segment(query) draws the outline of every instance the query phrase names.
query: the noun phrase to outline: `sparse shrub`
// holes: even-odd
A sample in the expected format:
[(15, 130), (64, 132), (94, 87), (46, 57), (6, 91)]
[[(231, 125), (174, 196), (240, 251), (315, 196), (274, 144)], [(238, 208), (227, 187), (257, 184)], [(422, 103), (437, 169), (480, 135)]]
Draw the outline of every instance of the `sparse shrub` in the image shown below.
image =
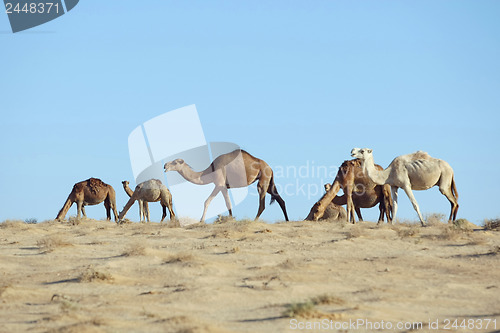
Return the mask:
[(397, 225), (399, 226), (393, 228), (393, 230), (395, 230), (399, 237), (403, 238), (414, 237), (418, 236), (420, 234), (421, 230), (422, 229), (420, 225), (414, 224), (410, 224), (408, 225)]
[(219, 214), (216, 219), (213, 223), (216, 224), (221, 224), (231, 222), (235, 222), (235, 219), (231, 216), (224, 216), (220, 214)]
[(92, 266), (88, 266), (86, 270), (79, 276), (78, 281), (81, 282), (106, 281), (112, 281), (113, 277), (108, 273), (102, 272), (95, 270), (93, 266), (91, 265)]
[(347, 233), (347, 239), (359, 238), (365, 235), (365, 230), (359, 225), (357, 224), (353, 226), (352, 227)]
[(127, 246), (122, 254), (124, 256), (142, 256), (146, 254), (146, 248), (143, 244), (136, 242), (134, 243), (132, 243)]
[(25, 223), (28, 224), (37, 224), (38, 222), (36, 218), (29, 218), (25, 220)]
[(500, 230), (500, 219), (491, 219), (489, 220), (485, 220), (484, 224), (484, 228), (487, 230)]
[(462, 218), (454, 221), (453, 220), (452, 228), (464, 232), (468, 232), (472, 231), (471, 223), (467, 220)]
[(293, 318), (296, 317), (300, 317), (305, 318), (309, 317), (316, 311), (315, 309), (315, 305), (312, 301), (308, 300), (310, 301), (304, 302), (287, 304), (285, 311), (281, 314), (285, 317)]
[(171, 264), (178, 263), (185, 264), (190, 262), (193, 261), (194, 257), (191, 253), (179, 253), (172, 255), (163, 262), (166, 264)]
[(174, 220), (168, 220), (167, 225), (166, 223), (167, 228), (180, 228), (181, 226), (180, 220), (176, 218), (172, 219)]
[(333, 304), (342, 305), (346, 302), (342, 299), (332, 295), (324, 294), (326, 295), (322, 295), (315, 297), (314, 297), (310, 300), (316, 305), (326, 305)]
[(71, 244), (65, 240), (62, 236), (57, 234), (52, 234), (54, 235), (49, 235), (44, 237), (38, 241), (37, 240), (37, 245), (39, 249), (46, 253), (51, 252), (57, 248), (65, 246), (69, 246), (73, 244)]
[(425, 214), (424, 218), (428, 226), (434, 226), (439, 225), (445, 223), (445, 215), (440, 213), (432, 213), (430, 214)]
[(20, 220), (6, 220), (1, 223), (0, 224), (0, 228), (5, 229), (9, 228), (10, 229), (20, 229), (24, 230), (28, 228), (28, 227), (24, 221)]

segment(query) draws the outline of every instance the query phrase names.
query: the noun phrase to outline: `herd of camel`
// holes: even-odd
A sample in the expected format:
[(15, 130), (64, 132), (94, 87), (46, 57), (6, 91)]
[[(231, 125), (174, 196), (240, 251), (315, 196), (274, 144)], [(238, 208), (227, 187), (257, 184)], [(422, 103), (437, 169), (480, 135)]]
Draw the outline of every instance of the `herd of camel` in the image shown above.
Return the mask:
[[(353, 148), (351, 152), (352, 160), (346, 161), (340, 166), (333, 184), (325, 184), (326, 193), (312, 207), (306, 219), (315, 221), (326, 218), (343, 219), (355, 223), (355, 211), (360, 221), (362, 218), (360, 208), (371, 208), (378, 204), (380, 212), (378, 223), (382, 223), (385, 216), (390, 224), (395, 220), (398, 206), (398, 188), (404, 189), (424, 227), (425, 223), (412, 190), (426, 190), (437, 185), (441, 193), (449, 200), (451, 207), (449, 222), (455, 221), (458, 209), (458, 195), (451, 166), (445, 161), (434, 158), (421, 151), (396, 157), (386, 169), (374, 163), (372, 149)], [(201, 223), (205, 220), (207, 209), (211, 201), (221, 191), (230, 216), (232, 216), (232, 208), (227, 189), (245, 187), (257, 181), (257, 188), (259, 196), (259, 207), (255, 220), (259, 218), (265, 208), (265, 197), (267, 193), (271, 195), (271, 203), (277, 200), (282, 210), (286, 221), (289, 221), (284, 201), (277, 191), (271, 167), (264, 161), (251, 155), (245, 151), (240, 149), (218, 156), (204, 171), (196, 172), (183, 159), (177, 159), (164, 164), (164, 172), (175, 171), (188, 181), (198, 185), (214, 184), (215, 188), (205, 202)], [(163, 209), (162, 223), (168, 208), (171, 220), (175, 218), (172, 202), (172, 195), (166, 186), (158, 179), (152, 179), (138, 184), (132, 192), (127, 181), (122, 182), (123, 188), (130, 198), (119, 215), (116, 209), (116, 196), (113, 187), (96, 178), (92, 178), (75, 184), (65, 203), (55, 219), (62, 221), (73, 203), (77, 203), (77, 217), (86, 216), (84, 206), (95, 205), (104, 202), (108, 220), (111, 220), (111, 209), (117, 222), (123, 220), (127, 212), (136, 201), (138, 201), (141, 221), (150, 221), (148, 202), (160, 202)], [(336, 195), (341, 188), (344, 193), (341, 197)], [(346, 205), (346, 211), (341, 205)]]

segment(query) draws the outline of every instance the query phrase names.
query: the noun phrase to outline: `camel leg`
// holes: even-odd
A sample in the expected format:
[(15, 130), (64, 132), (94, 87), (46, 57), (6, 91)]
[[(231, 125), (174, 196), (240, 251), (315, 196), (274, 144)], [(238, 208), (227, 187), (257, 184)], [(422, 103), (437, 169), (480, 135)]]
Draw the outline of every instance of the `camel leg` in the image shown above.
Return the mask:
[(79, 219), (81, 218), (81, 214), (83, 207), (83, 203), (84, 202), (80, 201), (75, 202), (77, 203), (77, 218)]
[(228, 192), (228, 190), (226, 187), (222, 187), (221, 191), (225, 200), (226, 206), (228, 210), (229, 214), (229, 216), (233, 217), (232, 212), (232, 207), (230, 199)]
[(455, 221), (457, 212), (458, 210), (458, 205), (459, 207), (457, 200), (453, 195), (450, 187), (446, 188), (442, 188), (440, 185), (439, 189), (442, 194), (448, 199), (451, 205), (451, 210), (448, 222), (450, 223), (454, 221)]
[(134, 203), (135, 202), (137, 197), (133, 195), (132, 196), (126, 204), (122, 211), (119, 213), (118, 220), (122, 220), (125, 216), (128, 211)]
[(384, 220), (385, 208), (382, 201), (381, 203), (380, 201), (379, 206), (379, 212), (380, 212), (377, 224), (383, 224)]
[(353, 224), (355, 224), (356, 223), (355, 218), (355, 213), (354, 204), (352, 198), (352, 192), (353, 190), (351, 186), (347, 186), (347, 188), (345, 189), (347, 197), (347, 213), (348, 221), (349, 221)]
[(162, 223), (166, 216), (166, 209), (167, 209), (166, 205), (162, 204), (161, 203), (162, 209), (162, 218), (160, 222)]
[[(267, 193), (269, 193), (273, 199), (277, 201), (280, 207), (281, 208), (285, 218), (285, 221), (289, 221), (288, 215), (287, 214), (285, 202), (281, 197), (278, 192), (276, 186), (274, 182), (274, 176), (273, 176), (270, 181), (267, 191)], [(272, 199), (271, 201), (272, 204)]]
[(204, 204), (204, 209), (203, 214), (200, 220), (200, 222), (204, 222), (206, 214), (206, 212), (210, 203), (214, 197), (218, 194), (219, 191), (221, 191), (221, 186), (216, 186), (213, 191), (210, 195), (206, 200)]
[(111, 220), (111, 205), (109, 201), (109, 198), (107, 198), (104, 200), (104, 204), (106, 211), (107, 220)]
[(83, 215), (83, 217), (87, 218), (85, 217), (87, 217), (85, 210), (85, 205), (82, 204), (81, 210)]
[(358, 217), (359, 221), (363, 221), (362, 214), (361, 216), (361, 211), (359, 207), (355, 206), (355, 211)]
[(269, 184), (267, 183), (259, 182), (257, 186), (258, 191), (259, 195), (259, 205), (258, 212), (256, 216), (255, 220), (258, 220), (265, 208), (265, 197)]
[(396, 215), (398, 207), (398, 187), (394, 186), (391, 186), (391, 194), (393, 202), (392, 213), (392, 219), (391, 224), (393, 224), (396, 219)]
[(416, 200), (410, 187), (403, 187), (404, 190), (411, 202), (418, 215), (422, 226), (425, 226), (426, 223), (425, 222), (420, 211), (418, 204)]
[(175, 214), (173, 211), (172, 197), (170, 193), (169, 192), (164, 194), (162, 191), (161, 201), (160, 202), (162, 206), (163, 210), (162, 218), (161, 222), (163, 222), (163, 221), (166, 216), (166, 209), (168, 208), (170, 215), (170, 219), (171, 221), (174, 217), (175, 219)]

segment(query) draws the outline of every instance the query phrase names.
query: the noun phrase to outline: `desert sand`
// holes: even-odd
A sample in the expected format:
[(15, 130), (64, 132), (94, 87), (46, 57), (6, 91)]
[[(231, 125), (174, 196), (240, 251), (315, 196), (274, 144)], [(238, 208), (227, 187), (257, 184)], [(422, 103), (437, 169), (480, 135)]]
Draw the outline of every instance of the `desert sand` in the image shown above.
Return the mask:
[[(435, 221), (425, 228), (413, 224), (380, 225), (370, 222), (362, 222), (355, 225), (330, 221), (274, 223), (224, 219), (215, 224), (195, 224), (183, 227), (170, 223), (116, 223), (108, 221), (85, 220), (65, 222), (46, 221), (38, 224), (27, 224), (21, 221), (6, 221), (0, 224), (0, 332), (288, 332), (301, 331), (370, 332), (383, 322), (381, 331), (402, 332), (493, 332), (500, 329), (500, 233), (465, 223), (459, 228)], [(429, 328), (429, 319), (434, 325), (438, 319), (439, 330)], [(351, 326), (362, 321), (375, 326)], [(464, 329), (457, 326), (465, 324), (474, 326)]]

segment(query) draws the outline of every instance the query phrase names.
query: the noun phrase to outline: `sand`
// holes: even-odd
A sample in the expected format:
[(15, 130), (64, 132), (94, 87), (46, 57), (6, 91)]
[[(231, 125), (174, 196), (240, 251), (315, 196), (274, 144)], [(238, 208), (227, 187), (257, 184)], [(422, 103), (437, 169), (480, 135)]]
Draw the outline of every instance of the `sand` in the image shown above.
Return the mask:
[[(415, 325), (413, 331), (429, 332), (436, 321), (441, 330), (448, 323), (449, 332), (495, 332), (493, 320), (485, 330), (487, 319), (496, 320), (496, 330), (500, 330), (500, 232), (483, 230), (473, 225), (455, 229), (438, 222), (424, 229), (417, 225), (397, 224), (393, 226), (364, 222), (354, 225), (336, 222), (295, 222), (268, 224), (263, 222), (227, 220), (217, 224), (195, 224), (184, 227), (155, 223), (127, 223), (119, 225), (108, 221), (73, 221), (63, 223), (48, 221), (36, 224), (8, 221), (0, 224), (0, 332), (288, 332), (301, 331), (372, 332), (379, 324), (380, 331), (403, 332), (412, 331), (409, 325)], [(451, 327), (456, 319), (455, 326), (474, 323), (474, 330)]]

